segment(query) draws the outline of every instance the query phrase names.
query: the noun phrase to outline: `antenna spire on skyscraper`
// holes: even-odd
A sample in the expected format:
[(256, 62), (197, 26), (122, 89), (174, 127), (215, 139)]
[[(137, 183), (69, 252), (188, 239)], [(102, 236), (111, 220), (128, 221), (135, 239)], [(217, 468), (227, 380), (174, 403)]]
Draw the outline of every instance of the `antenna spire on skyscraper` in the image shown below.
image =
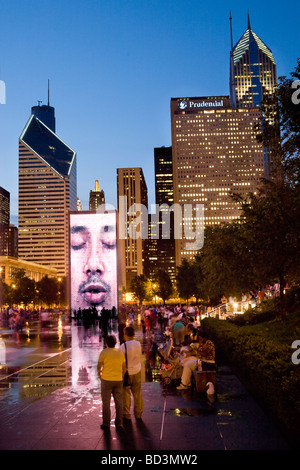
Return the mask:
[(49, 107), (50, 105), (50, 83), (49, 82), (50, 82), (48, 78), (48, 105)]
[(230, 13), (230, 33), (231, 41), (230, 60), (230, 94), (232, 106), (234, 108), (238, 107), (237, 106), (236, 94), (235, 83), (234, 69), (233, 56), (233, 44), (232, 27), (232, 23), (231, 10)]
[(230, 12), (230, 19), (229, 17), (230, 23), (230, 29), (231, 45), (231, 52), (233, 49), (233, 44), (232, 29), (232, 21), (231, 10)]
[(250, 30), (251, 29), (250, 20), (250, 14), (248, 9), (248, 29)]

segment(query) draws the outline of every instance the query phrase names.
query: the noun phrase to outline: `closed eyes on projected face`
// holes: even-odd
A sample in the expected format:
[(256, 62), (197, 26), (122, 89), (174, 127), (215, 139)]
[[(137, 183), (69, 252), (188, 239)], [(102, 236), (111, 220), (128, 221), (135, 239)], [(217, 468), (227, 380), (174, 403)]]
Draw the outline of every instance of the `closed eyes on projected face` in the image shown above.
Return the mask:
[(72, 285), (78, 294), (78, 298), (81, 299), (81, 308), (92, 306), (99, 306), (108, 308), (112, 308), (114, 300), (116, 278), (116, 274), (113, 268), (115, 266), (116, 246), (116, 227), (113, 225), (98, 224), (93, 221), (93, 223), (81, 225), (76, 225), (71, 228), (71, 252), (73, 261), (74, 271), (72, 268)]

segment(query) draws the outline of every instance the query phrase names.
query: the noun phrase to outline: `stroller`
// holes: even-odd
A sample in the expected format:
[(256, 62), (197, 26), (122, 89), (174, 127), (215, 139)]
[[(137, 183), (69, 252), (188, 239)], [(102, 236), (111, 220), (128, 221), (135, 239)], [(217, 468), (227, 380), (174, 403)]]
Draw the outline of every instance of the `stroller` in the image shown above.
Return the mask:
[(169, 385), (173, 381), (177, 381), (181, 379), (182, 372), (183, 368), (180, 362), (180, 357), (177, 353), (172, 351), (173, 347), (173, 341), (172, 339), (163, 344), (158, 347), (158, 352), (163, 359), (160, 370), (160, 378), (163, 385)]

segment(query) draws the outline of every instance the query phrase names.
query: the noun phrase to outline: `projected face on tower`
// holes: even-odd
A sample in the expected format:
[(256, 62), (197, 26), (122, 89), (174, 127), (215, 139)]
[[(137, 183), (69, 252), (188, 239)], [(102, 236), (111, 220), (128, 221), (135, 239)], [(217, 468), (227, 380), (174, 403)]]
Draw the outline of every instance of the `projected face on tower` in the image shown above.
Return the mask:
[(116, 213), (85, 213), (79, 212), (75, 214), (70, 214), (70, 265), (71, 287), (71, 306), (72, 310), (84, 309), (94, 307), (100, 312), (102, 308), (111, 309), (117, 306), (117, 250), (116, 227)]

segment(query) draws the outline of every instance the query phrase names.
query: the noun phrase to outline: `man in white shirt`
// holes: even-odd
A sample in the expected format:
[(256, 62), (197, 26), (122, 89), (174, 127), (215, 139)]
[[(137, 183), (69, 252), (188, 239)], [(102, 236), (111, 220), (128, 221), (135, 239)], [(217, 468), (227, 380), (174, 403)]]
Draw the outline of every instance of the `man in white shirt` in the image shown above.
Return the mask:
[(140, 341), (134, 340), (135, 331), (133, 327), (129, 326), (124, 329), (124, 336), (125, 342), (120, 347), (126, 357), (127, 353), (127, 364), (129, 376), (129, 385), (123, 387), (123, 419), (127, 420), (131, 419), (130, 409), (131, 401), (131, 394), (132, 392), (134, 403), (134, 414), (136, 419), (141, 419), (143, 410), (143, 403), (141, 387), (141, 358), (142, 354)]

